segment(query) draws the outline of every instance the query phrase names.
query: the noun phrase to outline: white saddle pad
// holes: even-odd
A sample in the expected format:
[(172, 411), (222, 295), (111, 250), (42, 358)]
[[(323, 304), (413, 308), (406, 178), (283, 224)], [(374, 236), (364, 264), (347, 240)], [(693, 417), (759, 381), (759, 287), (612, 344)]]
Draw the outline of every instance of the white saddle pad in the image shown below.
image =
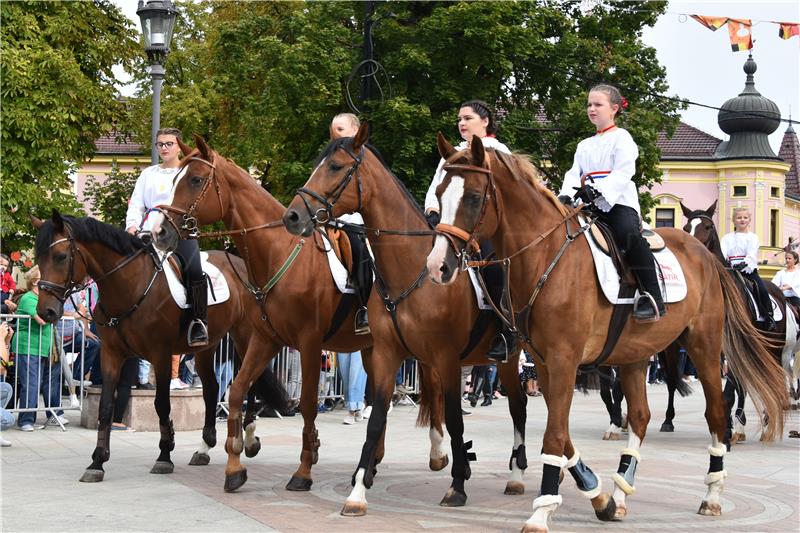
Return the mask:
[[(323, 231), (318, 229), (322, 235), (322, 241), (327, 257), (329, 266), (333, 281), (340, 292), (344, 294), (351, 293), (355, 293), (355, 289), (347, 285), (348, 277), (348, 271), (337, 256), (326, 236)], [(367, 240), (367, 250), (374, 262), (374, 256)], [(374, 280), (374, 272), (373, 274), (373, 282)]]
[[(208, 254), (205, 252), (201, 252), (201, 263), (203, 271), (209, 277), (213, 291), (209, 287), (208, 292), (208, 306), (219, 304), (227, 301), (230, 297), (230, 290), (226, 279), (223, 273), (214, 265), (208, 262)], [(186, 290), (184, 286), (171, 266), (165, 261), (165, 266), (164, 270), (173, 299), (178, 307), (184, 309), (190, 307), (187, 303)]]
[[(775, 299), (771, 295), (769, 296), (772, 307), (773, 315), (773, 319), (776, 323), (783, 319), (783, 313), (781, 307)], [(760, 321), (764, 319), (758, 307), (752, 294), (748, 290), (748, 295), (756, 311), (757, 316), (756, 320)]]
[[(653, 253), (657, 263), (656, 270), (661, 287), (664, 303), (673, 303), (683, 300), (687, 293), (687, 287), (683, 271), (676, 257), (668, 248)], [(619, 299), (620, 278), (611, 258), (599, 249), (592, 239), (584, 233), (583, 237), (588, 241), (593, 257), (598, 280), (604, 294), (610, 303), (615, 304), (633, 303), (635, 298)]]

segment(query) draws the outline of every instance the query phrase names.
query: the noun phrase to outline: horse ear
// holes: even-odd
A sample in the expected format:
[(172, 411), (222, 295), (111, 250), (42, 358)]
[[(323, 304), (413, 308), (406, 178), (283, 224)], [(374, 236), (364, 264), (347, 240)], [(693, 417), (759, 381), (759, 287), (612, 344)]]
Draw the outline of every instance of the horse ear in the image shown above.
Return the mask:
[(180, 139), (178, 137), (177, 141), (178, 145), (180, 148), (180, 150), (184, 157), (188, 155), (192, 150), (192, 148), (186, 144)]
[(692, 217), (692, 210), (691, 210), (685, 206), (681, 201), (680, 204), (683, 214), (687, 219), (691, 219)]
[(210, 162), (212, 158), (211, 155), (212, 150), (208, 145), (203, 137), (198, 134), (193, 135), (197, 149), (199, 150), (204, 159)]
[(51, 219), (54, 225), (54, 229), (58, 232), (64, 232), (64, 221), (60, 213), (56, 209), (52, 209)]
[(32, 214), (29, 214), (29, 218), (33, 226), (38, 230), (43, 226), (44, 223), (45, 222)]
[(710, 217), (714, 214), (716, 209), (718, 200), (715, 200), (710, 207), (706, 210), (706, 214)]
[(473, 163), (478, 166), (483, 166), (484, 161), (486, 156), (486, 153), (481, 140), (477, 135), (474, 135), (471, 144), (470, 142), (470, 147), (472, 155)]
[(370, 129), (369, 125), (366, 121), (362, 123), (354, 137), (353, 144), (353, 150), (358, 150), (363, 146), (368, 143), (369, 139)]
[(456, 152), (455, 148), (445, 138), (440, 130), (437, 134), (437, 146), (440, 154), (442, 158), (446, 160)]

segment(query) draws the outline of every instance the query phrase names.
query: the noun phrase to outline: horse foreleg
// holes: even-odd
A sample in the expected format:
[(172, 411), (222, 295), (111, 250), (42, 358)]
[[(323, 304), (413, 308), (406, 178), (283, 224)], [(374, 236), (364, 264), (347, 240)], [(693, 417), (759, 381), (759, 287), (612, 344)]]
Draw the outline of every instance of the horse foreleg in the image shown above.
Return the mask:
[[(429, 455), (429, 468), (433, 471), (443, 470), (449, 463), (449, 457), (444, 447), (444, 429), (443, 425), (444, 413), (442, 387), (440, 377), (434, 368), (430, 366), (423, 367), (418, 361), (419, 374), (421, 381), (419, 408), (419, 415), (417, 419), (417, 424), (422, 426), (427, 418), (429, 429), (430, 450)], [(377, 461), (380, 462), (380, 456)]]
[(366, 491), (372, 486), (376, 473), (376, 459), (379, 443), (385, 433), (388, 411), (394, 389), (394, 378), (400, 364), (399, 360), (393, 362), (384, 360), (379, 361), (373, 360), (374, 395), (372, 412), (368, 420), (366, 437), (357, 468), (351, 479), (352, 489), (346, 500), (341, 512), (342, 516), (364, 516), (367, 512)]
[(299, 466), (286, 485), (286, 490), (295, 491), (309, 491), (312, 485), (311, 468), (318, 461), (318, 450), (320, 443), (317, 430), (315, 426), (315, 420), (317, 415), (319, 392), (320, 360), (321, 348), (319, 342), (306, 344), (301, 347), (302, 385), (300, 403), (300, 410), (304, 420), (302, 435), (302, 448)]
[(256, 427), (257, 405), (256, 395), (254, 391), (254, 386), (251, 386), (247, 394), (247, 408), (245, 413), (243, 425), (244, 433), (244, 447), (245, 455), (249, 458), (256, 457), (261, 448), (260, 438), (255, 435)]
[(156, 393), (154, 401), (155, 409), (159, 418), (160, 439), (159, 444), (160, 453), (150, 472), (154, 474), (166, 474), (174, 472), (174, 465), (171, 459), (170, 455), (175, 446), (173, 422), (170, 417), (171, 410), (170, 397), (171, 355), (167, 355), (155, 363)]
[(451, 471), (452, 480), (451, 485), (440, 503), (441, 506), (451, 507), (464, 506), (467, 499), (463, 483), (471, 477), (471, 469), (468, 462), (475, 460), (475, 454), (469, 451), (472, 445), (471, 441), (465, 443), (463, 438), (464, 426), (461, 406), (460, 379), (460, 372), (452, 371), (446, 374), (440, 371), (440, 375), (443, 375), (445, 410), (445, 422), (451, 441), (451, 450), (453, 457), (453, 463)]
[(526, 489), (523, 480), (524, 473), (527, 467), (527, 462), (525, 440), (525, 433), (527, 397), (522, 388), (517, 371), (518, 366), (514, 358), (506, 364), (498, 365), (498, 371), (502, 383), (506, 384), (508, 395), (508, 405), (513, 424), (513, 443), (509, 466), (511, 473), (504, 491), (505, 495), (523, 495)]
[(204, 425), (202, 433), (202, 441), (199, 448), (190, 459), (189, 465), (207, 465), (210, 461), (209, 450), (216, 446), (216, 411), (219, 386), (217, 382), (213, 367), (215, 350), (203, 350), (195, 353), (196, 370), (203, 385), (202, 391), (203, 395), (205, 410)]
[(110, 459), (110, 431), (113, 413), (113, 401), (119, 378), (122, 362), (116, 353), (112, 353), (104, 344), (101, 348), (101, 356), (103, 376), (102, 390), (99, 401), (98, 416), (97, 443), (92, 455), (92, 462), (86, 469), (80, 479), (81, 482), (101, 482), (104, 478), (104, 471), (103, 464)]
[(646, 429), (650, 419), (650, 413), (646, 397), (645, 380), (647, 369), (647, 361), (626, 365), (620, 368), (620, 381), (625, 395), (628, 400), (628, 417), (630, 424), (630, 429), (627, 446), (620, 451), (620, 460), (617, 472), (612, 476), (615, 486), (613, 497), (616, 507), (615, 518), (619, 519), (627, 516), (626, 497), (635, 493), (635, 474), (637, 466), (641, 459), (639, 449), (646, 433)]

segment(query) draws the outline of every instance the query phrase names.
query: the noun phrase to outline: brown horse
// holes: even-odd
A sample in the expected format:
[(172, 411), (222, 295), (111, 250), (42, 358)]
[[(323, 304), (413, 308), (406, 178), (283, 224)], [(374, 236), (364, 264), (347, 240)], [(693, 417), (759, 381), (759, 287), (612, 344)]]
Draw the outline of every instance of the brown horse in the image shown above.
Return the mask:
[(607, 363), (620, 366), (623, 390), (628, 403), (629, 440), (622, 452), (613, 495), (601, 493), (596, 477), (582, 462), (569, 437), (568, 418), (577, 368), (596, 360), (606, 340), (613, 306), (607, 302), (596, 280), (590, 249), (574, 210), (568, 209), (534, 177), (533, 166), (524, 158), (485, 150), (479, 138), (474, 137), (469, 150), (458, 153), (440, 134), (438, 142), (447, 174), (437, 191), (442, 207), (442, 223), (438, 228), (449, 235), (437, 237), (427, 261), (433, 281), (447, 285), (457, 280), (458, 268), (478, 238), (490, 238), (507, 266), (515, 326), (527, 345), (540, 358), (542, 388), (549, 409), (543, 444), (543, 473), (540, 495), (533, 502), (534, 511), (523, 531), (548, 531), (548, 522), (560, 503), (559, 474), (567, 466), (600, 519), (608, 520), (627, 515), (625, 496), (633, 493), (635, 472), (650, 415), (646, 399), (645, 374), (649, 357), (677, 340), (692, 356), (706, 397), (706, 418), (711, 435), (710, 464), (705, 480), (708, 489), (698, 512), (707, 515), (721, 515), (720, 495), (727, 472), (723, 469), (725, 417), (719, 370), (721, 351), (725, 353), (731, 366), (769, 417), (764, 435), (771, 440), (781, 433), (786, 397), (783, 372), (765, 348), (767, 342), (747, 319), (744, 303), (722, 265), (695, 239), (679, 229), (658, 230), (683, 267), (689, 291), (684, 300), (668, 305), (668, 313), (655, 323), (641, 324), (628, 320)]
[[(196, 149), (180, 143), (185, 156), (182, 162), (183, 169), (176, 180), (172, 204), (164, 209), (168, 223), (160, 223), (158, 213), (153, 230), (157, 247), (170, 249), (176, 245), (178, 236), (188, 237), (198, 226), (222, 220), (248, 267), (239, 284), (249, 287), (260, 318), (256, 327), (271, 338), (270, 349), (245, 360), (231, 389), (229, 403), (226, 486), (232, 478), (243, 482), (244, 467), (239, 460), (242, 446), (232, 447), (231, 443), (241, 440), (241, 406), (247, 383), (260, 373), (283, 344), (300, 349), (303, 375), (300, 408), (304, 420), (300, 465), (286, 486), (289, 491), (309, 491), (312, 485), (311, 468), (317, 461), (320, 442), (315, 424), (317, 414), (318, 382), (313, 377), (319, 375), (321, 349), (350, 352), (361, 350), (365, 366), (369, 372), (372, 336), (355, 334), (353, 295), (342, 295), (332, 279), (326, 254), (317, 245), (318, 234), (311, 240), (292, 237), (285, 232), (281, 223), (284, 207), (239, 166), (212, 150), (201, 137), (195, 135)], [(445, 468), (446, 456), (431, 462), (432, 468)], [(171, 220), (174, 213), (181, 215), (179, 226)], [(423, 381), (429, 377), (423, 372)], [(337, 313), (341, 307), (345, 314)]]
[[(366, 492), (375, 476), (376, 446), (386, 427), (386, 413), (396, 371), (404, 358), (415, 357), (442, 378), (446, 426), (450, 436), (453, 458), (452, 483), (441, 502), (442, 506), (462, 506), (467, 501), (463, 483), (470, 478), (471, 442), (464, 443), (461, 403), (460, 369), (463, 364), (487, 364), (485, 357), (495, 328), (473, 329), (474, 325), (493, 319), (488, 312), (480, 313), (474, 292), (466, 276), (452, 286), (444, 288), (426, 284), (427, 272), (424, 262), (432, 234), (421, 210), (403, 185), (388, 169), (368, 144), (368, 126), (364, 123), (354, 137), (335, 140), (325, 148), (312, 175), (288, 208), (283, 220), (290, 233), (308, 235), (317, 225), (347, 213), (360, 212), (365, 222), (365, 230), (375, 257), (374, 269), (376, 282), (368, 307), (375, 341), (375, 354), (372, 365), (376, 402), (370, 419), (361, 457), (352, 481), (354, 487), (341, 513), (353, 517), (367, 512)], [(522, 474), (527, 465), (525, 454), (525, 396), (519, 384), (516, 353), (507, 364), (498, 365), (499, 374), (509, 393), (509, 405), (514, 421), (514, 441), (510, 463), (512, 473), (506, 487), (506, 494), (523, 494)]]
[[(776, 322), (775, 331), (763, 333), (774, 339), (773, 357), (780, 361), (788, 376), (792, 376), (792, 358), (800, 349), (799, 329), (794, 308), (785, 298), (781, 290), (771, 282), (764, 282), (770, 295), (782, 311), (782, 319)], [(722, 252), (719, 235), (713, 220), (718, 201), (714, 201), (706, 210), (691, 210), (681, 203), (681, 208), (687, 222), (682, 229), (702, 242), (711, 253), (727, 267), (728, 263)], [(728, 421), (731, 443), (745, 441), (744, 427), (746, 422), (744, 414), (744, 405), (746, 393), (733, 375), (729, 372), (729, 379), (724, 389), (729, 421)], [(738, 396), (736, 412), (734, 416), (730, 415), (735, 395)], [(752, 312), (750, 316), (755, 324), (755, 317)], [(751, 311), (756, 309), (753, 302)]]
[[(181, 309), (173, 302), (162, 268), (171, 268), (139, 239), (119, 229), (91, 218), (64, 217), (54, 212), (51, 220), (32, 219), (39, 232), (36, 243), (36, 256), (41, 271), (40, 292), (37, 312), (46, 322), (55, 322), (63, 315), (63, 302), (89, 275), (96, 281), (101, 298), (95, 310), (94, 318), (101, 338), (101, 365), (103, 385), (100, 401), (97, 445), (92, 455), (93, 460), (80, 479), (85, 482), (100, 482), (104, 477), (103, 465), (110, 457), (110, 435), (114, 396), (122, 364), (130, 357), (142, 357), (153, 363), (156, 379), (155, 407), (159, 418), (161, 436), (159, 446), (161, 451), (151, 473), (171, 473), (174, 467), (169, 454), (174, 448), (174, 432), (170, 415), (169, 389), (172, 354), (192, 352), (187, 343)], [(210, 261), (223, 272), (231, 291), (228, 301), (208, 307), (211, 320), (210, 343), (206, 349), (195, 351), (196, 368), (204, 386), (203, 395), (206, 408), (201, 448), (193, 456), (190, 464), (203, 465), (209, 462), (208, 450), (216, 444), (216, 411), (218, 387), (213, 368), (215, 348), (221, 338), (230, 331), (239, 354), (250, 356), (264, 349), (266, 343), (252, 327), (258, 320), (258, 308), (235, 279), (244, 272), (244, 265), (238, 257), (227, 260), (222, 252), (210, 252)], [(279, 410), (286, 407), (286, 393), (270, 371), (265, 391), (265, 402)], [(248, 457), (255, 455), (261, 446), (256, 437), (247, 442)], [(248, 421), (254, 420), (255, 412), (248, 409)]]

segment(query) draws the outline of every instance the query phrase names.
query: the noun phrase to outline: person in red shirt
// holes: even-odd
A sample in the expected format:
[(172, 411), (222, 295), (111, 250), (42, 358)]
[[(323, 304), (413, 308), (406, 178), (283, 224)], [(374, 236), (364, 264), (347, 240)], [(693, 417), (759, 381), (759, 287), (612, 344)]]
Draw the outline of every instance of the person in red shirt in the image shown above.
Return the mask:
[(10, 258), (4, 254), (0, 254), (0, 313), (15, 313), (17, 305), (10, 300), (16, 291), (17, 287), (15, 282), (10, 272)]

